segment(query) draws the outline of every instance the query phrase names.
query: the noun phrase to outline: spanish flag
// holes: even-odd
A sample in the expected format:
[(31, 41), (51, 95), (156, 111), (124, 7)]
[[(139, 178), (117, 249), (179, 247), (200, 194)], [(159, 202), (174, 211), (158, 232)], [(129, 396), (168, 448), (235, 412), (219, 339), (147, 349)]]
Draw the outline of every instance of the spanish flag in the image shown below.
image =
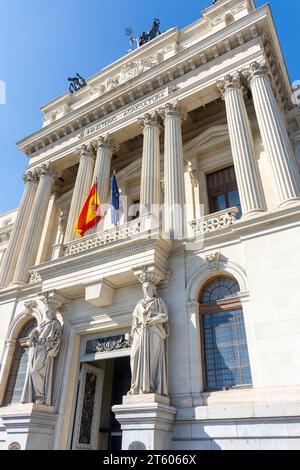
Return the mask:
[(97, 190), (97, 181), (95, 181), (93, 185), (85, 203), (81, 211), (77, 221), (74, 228), (75, 232), (82, 237), (84, 236), (86, 231), (94, 227), (98, 224), (101, 219), (100, 204), (100, 199), (99, 194)]

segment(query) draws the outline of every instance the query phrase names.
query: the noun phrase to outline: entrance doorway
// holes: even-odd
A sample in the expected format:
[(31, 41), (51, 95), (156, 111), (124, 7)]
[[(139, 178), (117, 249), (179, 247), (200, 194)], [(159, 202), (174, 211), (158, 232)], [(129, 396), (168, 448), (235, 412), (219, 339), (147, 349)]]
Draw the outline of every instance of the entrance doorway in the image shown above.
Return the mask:
[(122, 435), (120, 424), (116, 419), (112, 410), (112, 406), (121, 404), (123, 395), (126, 395), (130, 388), (131, 377), (130, 368), (130, 356), (119, 357), (93, 361), (82, 364), (78, 389), (72, 446), (73, 449), (121, 450), (122, 440)]

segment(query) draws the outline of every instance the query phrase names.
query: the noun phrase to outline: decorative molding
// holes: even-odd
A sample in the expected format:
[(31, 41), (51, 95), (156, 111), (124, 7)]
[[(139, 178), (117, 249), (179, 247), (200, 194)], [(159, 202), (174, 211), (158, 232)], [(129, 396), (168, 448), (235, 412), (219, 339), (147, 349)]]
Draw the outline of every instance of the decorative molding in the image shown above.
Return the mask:
[(36, 271), (33, 271), (30, 276), (29, 283), (30, 284), (40, 283), (42, 282), (42, 278), (40, 274)]
[(215, 252), (205, 256), (205, 260), (208, 264), (210, 270), (213, 271), (218, 271), (219, 269), (220, 252)]
[(190, 278), (186, 288), (186, 296), (187, 302), (197, 302), (198, 300), (199, 294), (202, 288), (203, 284), (215, 274), (217, 275), (228, 274), (236, 279), (239, 284), (240, 288), (240, 292), (248, 292), (247, 281), (247, 277), (245, 269), (239, 264), (224, 257), (219, 255), (218, 265), (216, 270), (212, 269), (212, 265), (210, 266), (208, 262), (199, 258), (202, 262)]
[(140, 125), (143, 130), (147, 127), (160, 127), (160, 123), (159, 114), (157, 111), (155, 111), (151, 113), (147, 113), (142, 117), (137, 120), (138, 124)]
[(125, 334), (121, 334), (123, 335), (112, 336), (90, 340), (87, 341), (86, 344), (85, 354), (93, 354), (105, 352), (111, 352), (117, 350), (123, 349), (127, 349), (131, 348), (132, 344), (132, 339)]

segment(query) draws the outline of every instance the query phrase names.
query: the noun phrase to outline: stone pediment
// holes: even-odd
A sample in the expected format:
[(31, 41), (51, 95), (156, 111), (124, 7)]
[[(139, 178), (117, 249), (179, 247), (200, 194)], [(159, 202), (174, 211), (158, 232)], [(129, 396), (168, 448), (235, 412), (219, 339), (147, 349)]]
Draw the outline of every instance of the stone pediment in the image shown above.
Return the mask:
[(209, 149), (225, 141), (229, 141), (228, 126), (226, 125), (216, 125), (218, 126), (213, 126), (203, 132), (198, 136), (193, 139), (184, 145), (184, 154), (190, 158), (195, 157), (201, 152), (207, 151)]

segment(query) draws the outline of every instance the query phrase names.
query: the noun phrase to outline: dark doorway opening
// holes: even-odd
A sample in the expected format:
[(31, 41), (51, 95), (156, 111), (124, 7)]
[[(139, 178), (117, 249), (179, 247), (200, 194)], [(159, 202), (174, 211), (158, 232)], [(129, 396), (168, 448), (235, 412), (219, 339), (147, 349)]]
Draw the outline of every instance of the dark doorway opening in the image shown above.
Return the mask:
[(129, 391), (131, 382), (130, 363), (130, 357), (126, 356), (109, 360), (107, 360), (105, 371), (105, 378), (104, 382), (105, 386), (101, 412), (100, 427), (99, 431), (100, 435), (100, 448), (110, 450), (121, 450), (122, 442), (122, 435), (120, 423), (116, 420), (111, 408), (115, 405), (122, 404), (122, 397)]

